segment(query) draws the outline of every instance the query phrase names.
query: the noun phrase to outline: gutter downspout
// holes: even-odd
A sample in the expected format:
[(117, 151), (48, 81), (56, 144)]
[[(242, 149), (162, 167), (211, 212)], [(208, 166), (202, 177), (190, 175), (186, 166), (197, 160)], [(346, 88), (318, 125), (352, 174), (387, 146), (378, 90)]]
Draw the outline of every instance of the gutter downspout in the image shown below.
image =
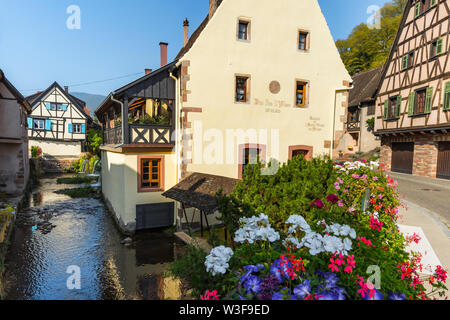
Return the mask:
[(176, 170), (176, 181), (178, 184), (180, 180), (179, 171), (179, 159), (180, 161), (179, 144), (180, 141), (179, 136), (180, 134), (179, 125), (179, 81), (170, 71), (169, 75), (176, 83), (176, 97), (175, 95), (176, 103), (176, 124), (175, 122), (176, 128), (176, 157), (177, 161)]
[[(125, 138), (124, 133), (125, 132), (124, 128), (125, 122), (123, 120), (123, 114), (122, 117), (122, 143), (118, 145), (114, 146), (115, 148), (120, 147), (123, 145), (124, 145)], [(114, 92), (112, 92), (111, 95), (111, 100), (115, 102), (120, 104), (121, 106), (121, 111), (123, 108), (123, 102), (114, 98)]]

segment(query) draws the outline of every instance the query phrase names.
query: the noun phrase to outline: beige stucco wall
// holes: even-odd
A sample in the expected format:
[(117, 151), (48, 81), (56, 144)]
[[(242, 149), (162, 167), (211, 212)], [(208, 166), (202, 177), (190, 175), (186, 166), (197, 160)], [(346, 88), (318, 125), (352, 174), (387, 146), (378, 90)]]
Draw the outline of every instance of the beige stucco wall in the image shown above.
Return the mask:
[[(110, 203), (123, 227), (129, 230), (134, 230), (136, 221), (136, 205), (171, 202), (171, 200), (162, 196), (162, 192), (150, 192), (138, 193), (138, 155), (143, 155), (145, 154), (127, 154), (102, 151), (102, 191), (105, 197)], [(176, 184), (176, 158), (175, 153), (145, 153), (149, 156), (158, 155), (164, 155), (164, 190), (168, 190)]]
[[(207, 141), (203, 143), (203, 152), (197, 153), (200, 148), (201, 140), (221, 140), (220, 135), (225, 139), (227, 129), (244, 129), (267, 130), (268, 140), (243, 137), (244, 143), (259, 143), (267, 145), (267, 159), (274, 157), (283, 162), (287, 161), (289, 145), (306, 145), (314, 147), (314, 157), (324, 154), (331, 155), (331, 148), (325, 148), (325, 141), (333, 141), (333, 129), (342, 130), (341, 115), (345, 115), (345, 109), (341, 104), (347, 100), (346, 94), (337, 90), (346, 89), (343, 85), (343, 81), (352, 81), (341, 60), (327, 25), (326, 21), (316, 0), (287, 0), (283, 1), (259, 0), (248, 0), (244, 1), (230, 0), (223, 1), (210, 22), (187, 54), (180, 61), (191, 61), (188, 70), (190, 79), (187, 83), (188, 101), (183, 103), (183, 107), (202, 108), (202, 113), (189, 113), (188, 120), (195, 126), (196, 121), (203, 126), (203, 133), (193, 128), (192, 161), (187, 170), (227, 176), (235, 178), (238, 176), (237, 158), (238, 142), (228, 149), (222, 148), (224, 156), (209, 163), (202, 158), (206, 148), (212, 144)], [(235, 103), (235, 74), (250, 75), (250, 103)], [(305, 108), (294, 107), (295, 99), (296, 79), (309, 81), (309, 105)], [(251, 21), (251, 40), (246, 42), (236, 40), (237, 23), (241, 16)], [(302, 52), (297, 49), (298, 29), (308, 30), (310, 34), (310, 48), (308, 52)], [(272, 94), (269, 90), (269, 84), (273, 81), (278, 81), (282, 87), (278, 94)], [(279, 131), (279, 136), (271, 142), (272, 131)], [(227, 164), (226, 154), (235, 160), (231, 164)], [(211, 128), (210, 135), (204, 136), (205, 132)], [(275, 146), (274, 140), (278, 141), (278, 153)], [(336, 118), (332, 117), (336, 105)]]
[(380, 139), (377, 139), (373, 132), (368, 130), (368, 126), (366, 121), (371, 118), (375, 118), (375, 115), (367, 115), (368, 107), (366, 106), (361, 109), (360, 116), (361, 129), (360, 133), (359, 150), (361, 152), (368, 152), (380, 147), (381, 143)]
[[(20, 194), (24, 191), (29, 179), (28, 139), (26, 125), (26, 110), (15, 100), (0, 99), (0, 192), (5, 192), (11, 194)], [(2, 97), (10, 99), (15, 99), (11, 92), (5, 87), (3, 83), (0, 83), (0, 93)]]
[(39, 140), (29, 139), (29, 145), (30, 151), (33, 146), (41, 147), (44, 156), (47, 157), (75, 157), (75, 158), (80, 156), (82, 152), (81, 147), (81, 141), (57, 141), (43, 140)]

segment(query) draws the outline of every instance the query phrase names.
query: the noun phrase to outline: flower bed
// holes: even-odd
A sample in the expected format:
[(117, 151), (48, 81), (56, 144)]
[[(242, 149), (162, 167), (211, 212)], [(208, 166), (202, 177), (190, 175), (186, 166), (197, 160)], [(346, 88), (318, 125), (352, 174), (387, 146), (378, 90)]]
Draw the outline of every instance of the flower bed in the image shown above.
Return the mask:
[[(195, 271), (205, 282), (192, 285), (199, 292), (209, 291), (203, 295), (202, 299), (317, 300), (358, 300), (362, 299), (379, 300), (431, 299), (443, 294), (447, 273), (439, 266), (432, 276), (424, 279), (419, 275), (422, 267), (419, 254), (410, 255), (405, 251), (408, 241), (421, 241), (415, 237), (406, 238), (398, 231), (397, 222), (400, 202), (395, 181), (374, 163), (357, 162), (333, 165), (330, 161), (315, 159), (310, 163), (298, 158), (285, 165), (273, 176), (261, 176), (260, 166), (251, 166), (230, 197), (218, 197), (224, 221), (234, 236), (233, 243), (214, 248), (204, 260), (204, 267)], [(425, 280), (434, 288), (431, 292), (425, 292)], [(310, 176), (311, 172), (322, 174)]]

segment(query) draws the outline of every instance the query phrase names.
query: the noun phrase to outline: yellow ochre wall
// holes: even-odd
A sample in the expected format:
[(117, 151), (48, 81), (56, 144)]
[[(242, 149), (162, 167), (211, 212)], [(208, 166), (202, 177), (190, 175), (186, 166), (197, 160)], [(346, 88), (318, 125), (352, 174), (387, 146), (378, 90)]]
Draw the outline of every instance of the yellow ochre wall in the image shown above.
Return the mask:
[[(343, 81), (351, 82), (351, 78), (345, 68), (339, 55), (317, 0), (285, 0), (281, 1), (265, 0), (224, 0), (213, 17), (189, 51), (180, 60), (180, 64), (188, 62), (187, 101), (182, 103), (182, 108), (203, 108), (201, 113), (192, 112), (188, 114), (188, 122), (202, 121), (203, 132), (209, 129), (218, 129), (225, 137), (226, 129), (268, 129), (267, 161), (271, 156), (270, 129), (279, 129), (279, 161), (287, 162), (289, 146), (296, 145), (314, 146), (314, 157), (324, 154), (331, 155), (331, 149), (325, 147), (327, 140), (330, 144), (333, 139), (333, 129), (342, 131), (346, 104), (348, 87), (344, 86)], [(194, 154), (195, 145), (202, 137), (192, 129), (193, 136), (192, 149), (192, 164), (188, 165), (187, 171), (201, 172), (238, 178), (237, 160), (238, 146), (234, 146), (235, 164), (226, 164), (226, 158), (224, 154), (224, 164), (207, 164)], [(235, 78), (236, 74), (250, 75), (250, 103), (235, 103)], [(305, 108), (295, 108), (295, 98), (296, 80), (309, 80), (309, 105)], [(239, 18), (250, 21), (250, 41), (237, 41), (237, 26)], [(298, 29), (307, 30), (310, 34), (310, 49), (306, 52), (298, 50)], [(282, 87), (277, 95), (270, 92), (269, 84), (273, 81), (278, 81)], [(259, 142), (248, 139), (243, 143), (255, 143)], [(333, 126), (333, 114), (336, 105), (335, 123)], [(207, 147), (209, 143), (203, 142), (203, 148)]]

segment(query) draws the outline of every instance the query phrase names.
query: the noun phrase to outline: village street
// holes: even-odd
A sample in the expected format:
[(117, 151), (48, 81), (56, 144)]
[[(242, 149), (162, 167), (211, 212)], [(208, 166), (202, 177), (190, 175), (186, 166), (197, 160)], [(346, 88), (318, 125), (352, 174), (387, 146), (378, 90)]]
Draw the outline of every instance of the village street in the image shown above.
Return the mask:
[(438, 219), (449, 228), (450, 226), (450, 210), (448, 204), (448, 194), (450, 191), (450, 181), (441, 179), (433, 179), (410, 175), (397, 173), (391, 173), (391, 176), (398, 181), (401, 198), (406, 201), (412, 203), (430, 211)]

